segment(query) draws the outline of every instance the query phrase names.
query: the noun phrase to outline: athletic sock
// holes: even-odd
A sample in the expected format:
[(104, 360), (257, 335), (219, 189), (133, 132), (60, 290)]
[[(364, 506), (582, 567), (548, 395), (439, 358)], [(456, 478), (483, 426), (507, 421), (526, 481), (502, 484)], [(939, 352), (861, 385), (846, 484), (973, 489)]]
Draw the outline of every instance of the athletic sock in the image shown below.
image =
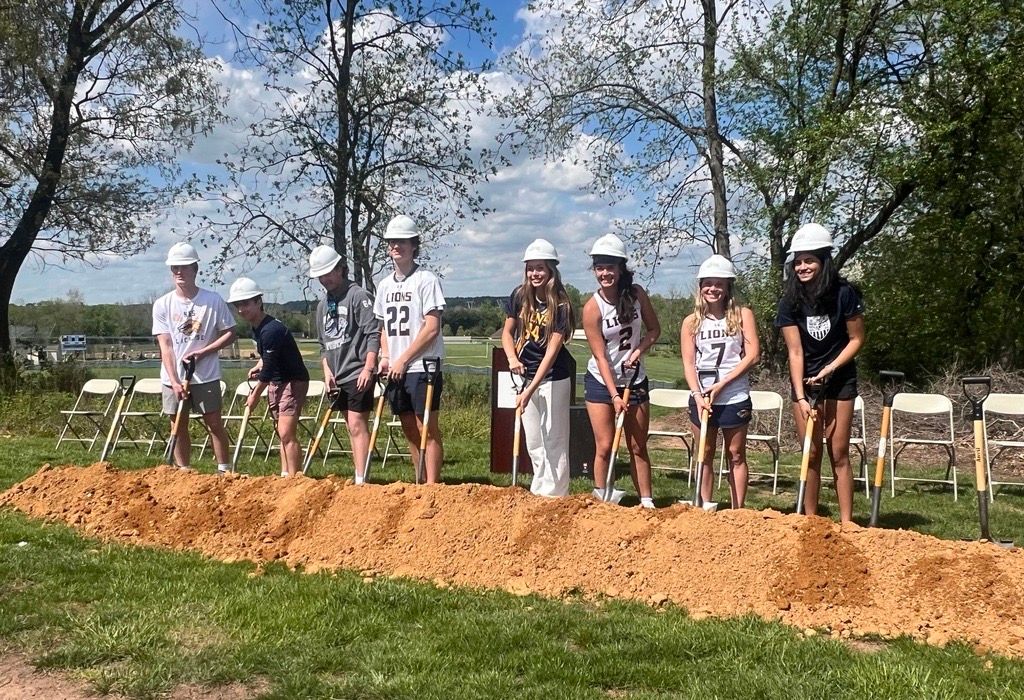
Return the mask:
[(218, 472), (225, 473), (231, 471), (231, 464), (218, 464), (217, 467)]
[(596, 488), (592, 490), (592, 494), (596, 499), (604, 501), (604, 496), (605, 490), (602, 488)]
[(654, 503), (653, 498), (648, 497), (640, 498), (640, 505), (644, 508), (652, 509), (656, 507)]
[(364, 478), (362, 475), (356, 474), (354, 480), (355, 485), (360, 485), (364, 483)]

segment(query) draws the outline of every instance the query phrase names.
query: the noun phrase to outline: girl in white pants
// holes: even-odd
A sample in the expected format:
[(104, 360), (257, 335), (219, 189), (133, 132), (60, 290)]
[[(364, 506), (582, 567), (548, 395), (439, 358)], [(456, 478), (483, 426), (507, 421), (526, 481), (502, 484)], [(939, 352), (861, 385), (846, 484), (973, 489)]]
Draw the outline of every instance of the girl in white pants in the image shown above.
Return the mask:
[(574, 330), (574, 314), (557, 267), (559, 259), (555, 246), (543, 239), (537, 239), (528, 246), (523, 258), (525, 267), (523, 283), (511, 293), (506, 306), (506, 319), (502, 334), (502, 343), (512, 373), (523, 377), (524, 388), (517, 398), (517, 405), (522, 407), (522, 418), (527, 448), (533, 467), (532, 493), (550, 497), (565, 496), (569, 493), (568, 441), (569, 437), (569, 405), (573, 378), (571, 357), (564, 344)]

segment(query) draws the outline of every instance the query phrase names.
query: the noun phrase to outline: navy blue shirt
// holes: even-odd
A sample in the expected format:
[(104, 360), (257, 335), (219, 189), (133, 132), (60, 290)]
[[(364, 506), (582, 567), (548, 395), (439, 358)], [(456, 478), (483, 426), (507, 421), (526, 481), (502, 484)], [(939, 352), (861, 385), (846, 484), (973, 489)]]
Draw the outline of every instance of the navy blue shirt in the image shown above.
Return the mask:
[[(864, 314), (864, 304), (856, 289), (847, 282), (841, 281), (837, 290), (836, 301), (833, 307), (816, 312), (802, 305), (800, 309), (792, 309), (785, 299), (779, 301), (775, 327), (798, 326), (804, 354), (804, 377), (812, 377), (818, 374), (829, 362), (837, 357), (850, 340), (845, 321)], [(835, 371), (832, 383), (840, 383), (856, 376), (856, 362), (852, 361)]]
[(293, 381), (309, 381), (309, 374), (293, 336), (281, 322), (267, 314), (262, 322), (252, 332), (257, 344), (257, 351), (263, 362), (261, 371), (258, 378), (260, 382), (276, 384)]
[[(505, 305), (506, 316), (517, 320), (515, 342), (518, 356), (525, 368), (526, 376), (532, 378), (536, 373), (545, 355), (548, 341), (547, 330), (549, 311), (546, 305), (536, 302), (533, 317), (525, 320), (521, 317), (522, 308), (521, 287), (517, 287), (511, 294)], [(543, 380), (561, 380), (571, 376), (571, 357), (565, 344), (563, 344)], [(563, 304), (558, 307), (554, 322), (554, 331), (563, 334), (563, 341), (568, 343), (569, 311), (568, 306)]]

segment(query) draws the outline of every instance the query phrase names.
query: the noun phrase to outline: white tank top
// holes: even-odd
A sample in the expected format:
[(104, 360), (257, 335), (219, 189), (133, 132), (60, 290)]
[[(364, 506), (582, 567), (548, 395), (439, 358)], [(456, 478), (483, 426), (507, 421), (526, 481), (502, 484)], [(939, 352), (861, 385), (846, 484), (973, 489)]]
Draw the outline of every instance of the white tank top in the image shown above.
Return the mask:
[[(696, 350), (696, 368), (698, 372), (702, 370), (712, 370), (717, 372), (715, 381), (724, 377), (738, 365), (744, 356), (743, 337), (741, 329), (733, 335), (727, 335), (727, 322), (725, 318), (713, 319), (705, 317), (694, 337)], [(750, 386), (748, 373), (728, 383), (715, 398), (714, 404), (718, 405), (738, 403), (749, 398)], [(704, 381), (703, 389), (715, 382)]]
[[(640, 308), (639, 300), (635, 302), (631, 319), (620, 319), (616, 307), (605, 300), (598, 292), (592, 295), (597, 304), (601, 315), (601, 327), (605, 345), (605, 353), (616, 379), (616, 386), (625, 386), (631, 377), (633, 369), (624, 369), (623, 364), (634, 349), (639, 345), (642, 335)], [(588, 372), (604, 385), (596, 360), (592, 355), (587, 364)], [(636, 383), (640, 382), (647, 376), (641, 360), (641, 366), (636, 378)]]

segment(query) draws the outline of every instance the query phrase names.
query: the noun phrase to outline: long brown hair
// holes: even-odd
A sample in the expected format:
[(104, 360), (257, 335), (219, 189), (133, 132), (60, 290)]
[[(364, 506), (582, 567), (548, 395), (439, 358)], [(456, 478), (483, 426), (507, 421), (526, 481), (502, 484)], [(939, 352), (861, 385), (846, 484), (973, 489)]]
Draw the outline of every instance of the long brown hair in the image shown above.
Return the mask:
[[(573, 308), (561, 279), (557, 264), (547, 260), (541, 260), (545, 265), (549, 273), (549, 279), (539, 293), (548, 312), (545, 333), (542, 344), (546, 344), (548, 339), (554, 331), (559, 311), (564, 307), (567, 321), (566, 341), (571, 337), (575, 328), (575, 317)], [(536, 292), (535, 294), (526, 271), (528, 263), (524, 263), (524, 272), (523, 281), (518, 290), (520, 309), (518, 321), (521, 344), (525, 344), (522, 331), (528, 321), (537, 311)]]

